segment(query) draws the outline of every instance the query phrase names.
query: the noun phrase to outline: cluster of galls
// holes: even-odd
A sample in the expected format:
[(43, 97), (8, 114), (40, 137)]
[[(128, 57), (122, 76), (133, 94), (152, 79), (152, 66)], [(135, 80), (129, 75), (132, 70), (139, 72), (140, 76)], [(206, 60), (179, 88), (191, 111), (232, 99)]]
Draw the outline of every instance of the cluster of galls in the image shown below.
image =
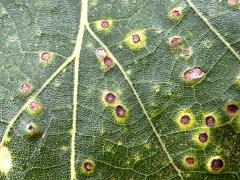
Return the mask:
[(117, 93), (112, 92), (108, 91), (106, 91), (103, 93), (103, 97), (102, 99), (104, 103), (105, 106), (109, 107), (114, 109), (113, 114), (115, 118), (117, 123), (120, 125), (126, 124), (128, 114), (128, 110), (127, 109), (121, 102)]
[(96, 55), (98, 59), (99, 60), (101, 65), (101, 69), (105, 72), (109, 70), (115, 66), (115, 64), (112, 58), (112, 57), (109, 56), (106, 51), (102, 48), (98, 48), (96, 51)]

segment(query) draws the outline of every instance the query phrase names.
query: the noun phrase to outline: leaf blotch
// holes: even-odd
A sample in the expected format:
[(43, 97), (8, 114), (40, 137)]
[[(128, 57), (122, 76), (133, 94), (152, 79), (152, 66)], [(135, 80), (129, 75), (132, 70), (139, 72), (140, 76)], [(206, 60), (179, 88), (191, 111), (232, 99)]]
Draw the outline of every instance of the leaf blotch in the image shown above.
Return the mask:
[(12, 166), (12, 160), (11, 155), (9, 149), (5, 146), (0, 146), (0, 172), (4, 173), (6, 176), (10, 170)]

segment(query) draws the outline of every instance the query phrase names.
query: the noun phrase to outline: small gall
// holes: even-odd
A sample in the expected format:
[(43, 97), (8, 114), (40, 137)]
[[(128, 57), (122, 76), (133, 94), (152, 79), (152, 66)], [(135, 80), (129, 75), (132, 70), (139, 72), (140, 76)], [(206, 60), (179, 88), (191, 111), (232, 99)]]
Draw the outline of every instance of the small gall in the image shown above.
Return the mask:
[(27, 110), (30, 114), (35, 115), (36, 115), (42, 112), (43, 110), (43, 105), (39, 102), (35, 100), (31, 100), (28, 105)]
[(81, 166), (81, 168), (80, 168), (82, 173), (87, 176), (89, 176), (93, 174), (95, 170), (96, 166), (94, 161), (89, 159), (86, 160), (85, 159)]
[(32, 91), (32, 85), (31, 84), (26, 82), (27, 83), (23, 83), (20, 88), (21, 93), (27, 95), (31, 93)]
[(105, 99), (106, 103), (111, 104), (115, 103), (115, 102), (117, 98), (114, 94), (110, 92), (111, 93), (109, 93), (105, 95)]
[(195, 122), (195, 117), (193, 113), (188, 109), (184, 110), (182, 110), (177, 114), (176, 118), (176, 122), (181, 130), (186, 130), (191, 129)]
[(222, 157), (218, 156), (214, 157), (213, 157), (208, 160), (207, 164), (207, 168), (209, 172), (213, 173), (217, 174), (215, 173), (219, 173), (224, 169), (225, 163)]
[(236, 115), (239, 110), (239, 107), (235, 104), (229, 104), (227, 107), (227, 113), (231, 116), (232, 116)]
[(146, 47), (147, 43), (147, 39), (145, 31), (147, 30), (141, 29), (143, 30), (138, 30), (129, 32), (126, 36), (124, 40), (124, 41), (130, 49), (134, 51), (138, 51), (143, 48)]
[(178, 36), (176, 36), (169, 39), (169, 44), (171, 48), (175, 49), (179, 49), (181, 47), (182, 43), (182, 38)]
[(200, 133), (199, 136), (199, 141), (203, 143), (207, 142), (208, 138), (208, 137), (207, 133)]
[(180, 122), (183, 124), (188, 124), (190, 121), (190, 117), (187, 115), (185, 115), (181, 117)]
[(192, 69), (190, 69), (185, 71), (183, 75), (183, 80), (188, 83), (190, 83), (195, 82), (200, 80), (204, 77), (205, 73), (204, 72), (201, 68), (197, 67), (196, 67)]
[(101, 23), (101, 27), (104, 29), (106, 29), (110, 27), (110, 25), (108, 21), (107, 20), (103, 20)]
[(190, 166), (194, 165), (195, 161), (193, 157), (187, 157), (185, 160), (186, 164)]
[(209, 135), (210, 133), (209, 128), (205, 128), (207, 129), (201, 130), (199, 131), (194, 134), (193, 135), (192, 139), (199, 147), (204, 148), (211, 142), (210, 139), (210, 135)]
[(214, 127), (216, 122), (215, 118), (212, 116), (208, 116), (205, 118), (205, 122), (208, 127)]
[(39, 137), (37, 136), (41, 135), (41, 131), (37, 124), (33, 122), (31, 122), (26, 125), (26, 130), (25, 130), (27, 135), (30, 137)]
[(133, 34), (132, 37), (133, 42), (136, 43), (140, 42), (141, 40), (139, 35), (137, 34)]
[(48, 61), (50, 58), (50, 54), (47, 52), (43, 52), (41, 56), (41, 59), (44, 61)]
[(192, 49), (190, 48), (187, 48), (183, 49), (182, 53), (182, 57), (187, 60), (192, 56)]
[(124, 118), (126, 115), (126, 110), (123, 106), (119, 105), (118, 105), (115, 110), (117, 117), (122, 118)]
[(104, 58), (104, 66), (105, 64), (108, 68), (112, 68), (114, 65), (112, 58), (111, 58), (107, 56)]
[(106, 20), (100, 20), (96, 21), (96, 28), (98, 31), (105, 32), (106, 33), (111, 31), (113, 26), (113, 21), (112, 20), (108, 20), (104, 19)]
[(172, 9), (170, 12), (170, 19), (174, 22), (178, 22), (182, 19), (183, 15), (182, 10), (184, 8), (180, 7), (179, 7)]

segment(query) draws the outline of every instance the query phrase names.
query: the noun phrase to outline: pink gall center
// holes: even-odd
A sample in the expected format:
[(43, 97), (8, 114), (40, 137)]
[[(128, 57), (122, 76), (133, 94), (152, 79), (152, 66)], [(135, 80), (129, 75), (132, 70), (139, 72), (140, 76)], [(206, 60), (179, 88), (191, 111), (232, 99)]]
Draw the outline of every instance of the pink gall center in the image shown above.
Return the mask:
[(29, 83), (25, 83), (21, 85), (21, 89), (22, 93), (23, 93), (27, 94), (31, 92), (31, 85)]
[(105, 97), (105, 101), (110, 104), (113, 104), (115, 102), (116, 98), (116, 96), (112, 93), (108, 93)]
[(234, 104), (231, 104), (227, 106), (227, 110), (230, 116), (231, 115), (232, 116), (236, 114), (239, 109), (239, 107), (238, 106)]
[(111, 68), (113, 65), (113, 61), (110, 57), (106, 56), (104, 59), (104, 63), (107, 67)]
[(34, 111), (35, 111), (41, 108), (41, 105), (39, 103), (35, 102), (31, 102), (29, 105), (30, 109)]
[(185, 81), (192, 81), (197, 80), (203, 77), (204, 75), (204, 73), (202, 69), (197, 67), (189, 70), (188, 70), (184, 73), (184, 77), (183, 77)]
[(126, 111), (124, 107), (120, 105), (118, 106), (117, 106), (115, 110), (118, 117), (122, 118), (125, 117), (126, 113)]
[(41, 58), (42, 60), (47, 61), (50, 59), (50, 54), (48, 52), (44, 52), (43, 54), (42, 52)]
[(84, 165), (85, 170), (88, 171), (92, 171), (94, 167), (93, 166), (90, 162), (85, 162)]
[(182, 43), (180, 38), (174, 38), (170, 40), (170, 45), (175, 48), (179, 47)]
[(228, 4), (232, 5), (236, 5), (240, 4), (240, 0), (228, 0)]
[(187, 157), (185, 160), (188, 165), (193, 165), (195, 162), (193, 157)]
[(137, 34), (133, 34), (132, 37), (133, 42), (136, 43), (140, 42), (141, 40), (140, 36)]
[(106, 29), (110, 27), (110, 25), (108, 21), (106, 20), (105, 20), (101, 22), (101, 27), (104, 29)]
[(181, 16), (181, 12), (178, 10), (174, 10), (171, 12), (171, 16), (176, 17), (180, 17)]
[(185, 115), (181, 117), (180, 122), (183, 124), (188, 124), (190, 121), (190, 117), (187, 115)]
[(96, 55), (97, 57), (102, 59), (106, 57), (107, 55), (106, 51), (105, 50), (100, 48), (101, 49), (97, 49), (96, 51)]

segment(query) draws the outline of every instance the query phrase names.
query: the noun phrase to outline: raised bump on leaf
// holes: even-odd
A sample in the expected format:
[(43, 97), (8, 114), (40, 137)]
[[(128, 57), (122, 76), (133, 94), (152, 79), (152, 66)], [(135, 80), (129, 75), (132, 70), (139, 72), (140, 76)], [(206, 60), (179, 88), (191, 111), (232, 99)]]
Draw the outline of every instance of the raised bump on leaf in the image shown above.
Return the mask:
[(103, 94), (102, 97), (102, 101), (104, 105), (104, 106), (109, 107), (116, 107), (118, 103), (119, 104), (121, 103), (120, 101), (117, 93), (112, 91), (106, 90), (104, 90), (102, 94)]
[(134, 51), (137, 51), (145, 47), (146, 47), (147, 41), (146, 33), (144, 29), (140, 30), (137, 30), (129, 32), (126, 36), (124, 40), (124, 41), (127, 45), (128, 47)]
[(214, 112), (210, 113), (208, 113), (204, 114), (203, 120), (204, 118), (204, 124), (208, 127), (212, 128), (213, 127), (219, 126), (220, 124), (220, 117)]
[(46, 51), (42, 51), (44, 52), (41, 52), (39, 56), (40, 56), (40, 61), (44, 63), (45, 64), (50, 64), (54, 58), (54, 54), (50, 52)]
[(106, 32), (111, 32), (111, 31), (113, 27), (113, 21), (109, 19), (104, 19), (106, 20), (100, 20), (96, 21), (96, 27), (97, 31)]
[(182, 160), (184, 167), (188, 169), (191, 168), (195, 168), (196, 167), (198, 163), (196, 157), (195, 156), (191, 154), (188, 154), (184, 156)]
[(211, 173), (216, 174), (222, 172), (225, 166), (225, 162), (223, 158), (220, 156), (215, 156), (210, 158), (209, 158), (206, 165), (207, 170)]
[(182, 57), (186, 60), (190, 59), (192, 56), (192, 48), (188, 47), (190, 48), (184, 48), (182, 51)]
[(0, 172), (5, 174), (6, 176), (12, 167), (12, 159), (9, 149), (5, 146), (0, 146)]
[(235, 116), (239, 111), (239, 107), (238, 103), (237, 103), (234, 101), (230, 100), (230, 101), (226, 103), (225, 108), (225, 112), (230, 116)]
[(174, 22), (178, 22), (182, 19), (183, 15), (183, 7), (177, 7), (175, 8), (170, 11), (170, 15), (169, 15), (171, 20)]
[(169, 46), (172, 48), (170, 49), (176, 50), (180, 49), (182, 47), (183, 41), (182, 37), (178, 36), (174, 36), (170, 38), (168, 42)]
[(33, 115), (35, 115), (39, 114), (43, 111), (43, 107), (42, 103), (34, 99), (33, 99), (29, 101), (28, 105), (26, 111), (27, 109), (27, 112)]
[(205, 76), (205, 74), (203, 70), (199, 67), (195, 67), (195, 68), (185, 70), (182, 77), (183, 81), (187, 84), (191, 85), (196, 84), (202, 81)]
[(109, 57), (107, 53), (103, 48), (99, 48), (96, 50), (96, 54), (97, 58), (99, 61), (101, 65), (101, 69), (105, 72), (109, 70), (115, 66), (115, 62), (113, 60), (110, 56)]
[(125, 106), (121, 105), (117, 105), (115, 108), (114, 112), (114, 116), (116, 121), (119, 125), (125, 125), (127, 121), (128, 115), (128, 110)]
[(208, 128), (206, 129), (202, 129), (194, 133), (196, 134), (193, 134), (193, 138), (192, 138), (195, 143), (196, 144), (202, 148), (205, 148), (211, 141), (210, 132)]
[(25, 95), (29, 95), (32, 91), (32, 89), (33, 89), (31, 84), (27, 82), (25, 82), (21, 84), (20, 89), (21, 93)]
[(27, 124), (25, 128), (26, 133), (29, 137), (33, 137), (34, 138), (40, 136), (42, 133), (41, 129), (39, 125), (39, 124), (32, 122), (31, 122)]
[(87, 159), (83, 161), (81, 166), (80, 168), (81, 174), (82, 172), (85, 176), (89, 176), (93, 174), (95, 170), (96, 166), (94, 161), (90, 159)]
[(196, 120), (195, 121), (195, 117), (194, 114), (188, 109), (184, 109), (186, 110), (182, 110), (177, 114), (176, 118), (176, 122), (181, 130), (187, 130), (192, 128)]

